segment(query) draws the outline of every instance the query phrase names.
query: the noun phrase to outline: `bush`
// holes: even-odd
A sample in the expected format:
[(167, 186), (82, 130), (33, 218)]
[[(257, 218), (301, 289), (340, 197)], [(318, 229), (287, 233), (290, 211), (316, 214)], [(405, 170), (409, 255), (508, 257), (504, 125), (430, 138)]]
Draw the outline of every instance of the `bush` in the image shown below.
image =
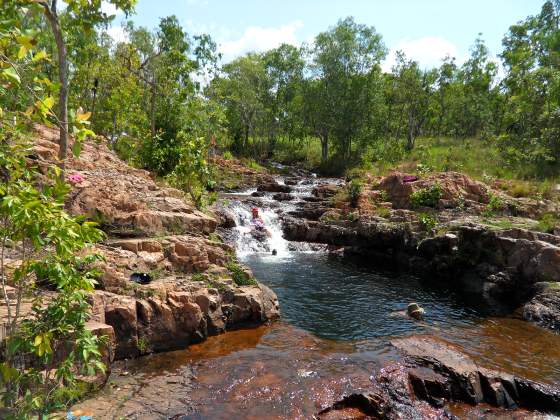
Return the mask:
[(410, 195), (410, 201), (412, 208), (427, 207), (435, 207), (440, 199), (442, 198), (443, 194), (442, 188), (439, 184), (435, 184), (429, 188), (425, 188), (414, 192)]
[[(0, 368), (0, 385), (3, 405), (11, 416), (17, 418), (46, 418), (46, 414), (62, 407), (75, 392), (78, 383), (77, 374), (90, 375), (106, 368), (101, 361), (100, 340), (85, 327), (89, 309), (88, 292), (93, 291), (98, 273), (88, 268), (102, 257), (83, 253), (83, 249), (103, 238), (103, 233), (91, 222), (71, 216), (64, 211), (65, 196), (69, 189), (56, 166), (41, 189), (34, 184), (39, 172), (26, 166), (25, 152), (27, 148), (8, 143), (18, 132), (9, 133), (6, 124), (0, 140), (0, 166), (10, 176), (0, 178), (0, 216), (3, 221), (0, 231), (0, 251), (3, 255), (9, 245), (13, 258), (22, 262), (12, 274), (0, 276), (4, 288), (8, 283), (16, 289), (15, 305), (2, 292), (2, 300), (7, 309), (7, 329)], [(43, 293), (37, 293), (37, 279), (57, 291), (48, 301)], [(24, 296), (34, 296), (30, 313), (21, 313), (20, 308)], [(9, 273), (3, 258), (0, 262), (0, 273)]]
[(228, 160), (232, 160), (234, 158), (233, 155), (230, 151), (227, 151), (223, 153), (223, 159)]
[(424, 230), (428, 232), (433, 232), (437, 226), (438, 222), (436, 217), (434, 215), (427, 213), (420, 213), (418, 217), (421, 223)]
[(237, 262), (233, 261), (226, 266), (230, 272), (233, 280), (236, 285), (241, 286), (246, 286), (257, 285), (257, 282), (254, 277), (250, 276)]
[(352, 207), (356, 207), (358, 203), (359, 198), (363, 188), (361, 181), (357, 179), (354, 179), (349, 182), (347, 189), (348, 191), (348, 197), (350, 201), (350, 203)]
[(540, 217), (537, 229), (542, 232), (553, 234), (556, 227), (560, 225), (560, 218), (557, 214), (553, 213), (545, 213)]

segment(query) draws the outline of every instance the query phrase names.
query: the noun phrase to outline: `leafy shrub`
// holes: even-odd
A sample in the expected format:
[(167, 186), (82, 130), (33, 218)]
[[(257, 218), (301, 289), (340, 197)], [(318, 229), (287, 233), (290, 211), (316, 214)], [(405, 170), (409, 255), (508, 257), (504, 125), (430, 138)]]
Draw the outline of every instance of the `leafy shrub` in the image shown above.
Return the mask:
[(503, 210), (506, 206), (506, 205), (503, 199), (499, 196), (494, 194), (490, 194), (489, 197), (490, 197), (489, 202), (486, 209), (492, 212), (499, 211)]
[(348, 197), (352, 206), (352, 207), (356, 207), (358, 203), (359, 198), (363, 188), (361, 181), (357, 179), (352, 179), (348, 185), (347, 189), (348, 193)]
[(223, 153), (223, 159), (228, 160), (232, 160), (234, 158), (233, 154), (229, 151), (227, 151)]
[(549, 233), (554, 233), (555, 228), (560, 225), (560, 218), (557, 214), (553, 213), (545, 213), (540, 217), (537, 229), (542, 232)]
[(442, 198), (443, 194), (442, 187), (438, 184), (434, 184), (432, 187), (420, 189), (414, 192), (410, 196), (410, 200), (412, 208), (427, 207), (435, 207), (440, 199)]
[(257, 283), (254, 277), (252, 277), (246, 273), (242, 267), (236, 262), (232, 260), (227, 266), (227, 267), (231, 274), (233, 280), (236, 285), (241, 286), (245, 286), (256, 285)]
[(429, 232), (433, 232), (437, 226), (438, 222), (436, 217), (432, 214), (428, 213), (419, 213), (418, 217), (425, 231)]
[(185, 133), (181, 131), (178, 135), (178, 139), (182, 145), (179, 152), (180, 156), (177, 163), (172, 171), (167, 178), (171, 185), (188, 193), (192, 199), (196, 207), (200, 209), (208, 203), (208, 199), (207, 188), (213, 188), (213, 182), (208, 164), (206, 159), (207, 153), (207, 146), (203, 137), (190, 137)]
[[(6, 123), (0, 136), (0, 165), (10, 177), (0, 177), (0, 217), (3, 221), (0, 231), (0, 250), (3, 255), (8, 243), (12, 247), (11, 252), (22, 263), (10, 276), (0, 275), (3, 288), (9, 282), (16, 290), (15, 306), (2, 292), (0, 296), (7, 309), (7, 329), (0, 368), (0, 383), (2, 404), (13, 418), (46, 418), (46, 414), (61, 407), (74, 392), (78, 384), (77, 374), (90, 375), (104, 369), (99, 348), (102, 340), (91, 333), (85, 326), (89, 310), (88, 295), (94, 288), (99, 273), (88, 268), (101, 259), (100, 255), (81, 253), (83, 249), (103, 238), (103, 233), (93, 223), (66, 213), (64, 209), (65, 197), (69, 189), (56, 166), (50, 177), (40, 189), (34, 182), (38, 174), (35, 169), (27, 167), (25, 157), (26, 146), (11, 143), (23, 135), (20, 128), (14, 127), (13, 133)], [(48, 301), (43, 293), (37, 293), (37, 280), (58, 292)], [(28, 314), (21, 311), (22, 298), (33, 294), (33, 306)], [(8, 273), (3, 258), (0, 262), (0, 273)]]

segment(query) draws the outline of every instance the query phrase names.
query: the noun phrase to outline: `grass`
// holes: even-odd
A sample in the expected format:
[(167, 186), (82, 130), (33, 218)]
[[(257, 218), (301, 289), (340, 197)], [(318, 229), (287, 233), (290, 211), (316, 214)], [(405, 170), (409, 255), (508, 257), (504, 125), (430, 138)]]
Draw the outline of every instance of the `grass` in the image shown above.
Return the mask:
[(234, 283), (239, 286), (246, 286), (257, 285), (257, 281), (252, 277), (246, 273), (240, 265), (235, 261), (231, 261), (227, 266), (227, 267), (231, 274)]

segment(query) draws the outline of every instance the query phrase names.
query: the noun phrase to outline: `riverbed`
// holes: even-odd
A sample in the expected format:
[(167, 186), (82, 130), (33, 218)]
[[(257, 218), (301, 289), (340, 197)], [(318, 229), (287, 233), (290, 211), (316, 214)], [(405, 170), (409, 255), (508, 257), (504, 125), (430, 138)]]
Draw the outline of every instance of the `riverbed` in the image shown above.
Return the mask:
[[(280, 215), (294, 206), (289, 203), (277, 205), (268, 196), (261, 200), (262, 217), (271, 231), (270, 237), (264, 245), (247, 235), (247, 223), (253, 202), (231, 197), (228, 205), (235, 211), (237, 226), (229, 240), (235, 243), (240, 261), (249, 266), (259, 281), (268, 286), (277, 294), (283, 319), (271, 325), (229, 332), (183, 350), (152, 355), (129, 361), (118, 362), (108, 385), (100, 394), (77, 408), (93, 410), (97, 418), (168, 418), (187, 419), (308, 418), (346, 394), (367, 390), (374, 372), (400, 356), (390, 342), (392, 338), (421, 334), (430, 335), (451, 344), (472, 357), (479, 365), (551, 384), (560, 384), (560, 336), (519, 319), (515, 316), (492, 318), (475, 300), (469, 300), (441, 287), (432, 287), (407, 274), (398, 274), (398, 269), (388, 272), (350, 262), (325, 251), (303, 246), (293, 246), (282, 239)], [(419, 322), (406, 316), (406, 306), (413, 301), (419, 303), (425, 310), (425, 318)], [(298, 189), (299, 197), (309, 193), (311, 186)]]

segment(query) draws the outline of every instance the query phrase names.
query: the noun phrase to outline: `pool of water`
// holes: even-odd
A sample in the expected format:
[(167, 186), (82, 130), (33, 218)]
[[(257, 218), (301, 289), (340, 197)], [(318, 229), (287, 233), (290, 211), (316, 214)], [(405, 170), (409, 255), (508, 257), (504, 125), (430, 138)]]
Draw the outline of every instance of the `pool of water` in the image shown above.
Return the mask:
[[(182, 350), (158, 354), (118, 363), (107, 387), (95, 398), (86, 401), (77, 407), (102, 418), (257, 419), (309, 418), (345, 394), (367, 390), (375, 371), (400, 356), (390, 344), (392, 337), (413, 334), (428, 334), (455, 345), (473, 357), (479, 365), (504, 371), (547, 383), (560, 383), (560, 336), (516, 318), (489, 318), (471, 302), (465, 302), (448, 290), (425, 287), (412, 276), (367, 271), (320, 253), (293, 253), (280, 258), (262, 254), (247, 255), (243, 259), (253, 270), (258, 279), (277, 292), (282, 312), (282, 320), (259, 328), (228, 332)], [(420, 303), (426, 310), (425, 321), (413, 321), (401, 313), (412, 300)]]
[[(258, 279), (273, 289), (278, 296), (283, 320), (323, 338), (337, 340), (358, 340), (430, 331), (443, 328), (475, 325), (485, 314), (471, 302), (463, 301), (450, 290), (425, 287), (414, 276), (375, 272), (360, 268), (323, 253), (293, 253), (283, 257), (259, 254), (245, 256), (242, 261), (250, 266)], [(418, 302), (425, 310), (425, 320), (420, 322), (410, 319), (403, 314), (410, 302)]]

